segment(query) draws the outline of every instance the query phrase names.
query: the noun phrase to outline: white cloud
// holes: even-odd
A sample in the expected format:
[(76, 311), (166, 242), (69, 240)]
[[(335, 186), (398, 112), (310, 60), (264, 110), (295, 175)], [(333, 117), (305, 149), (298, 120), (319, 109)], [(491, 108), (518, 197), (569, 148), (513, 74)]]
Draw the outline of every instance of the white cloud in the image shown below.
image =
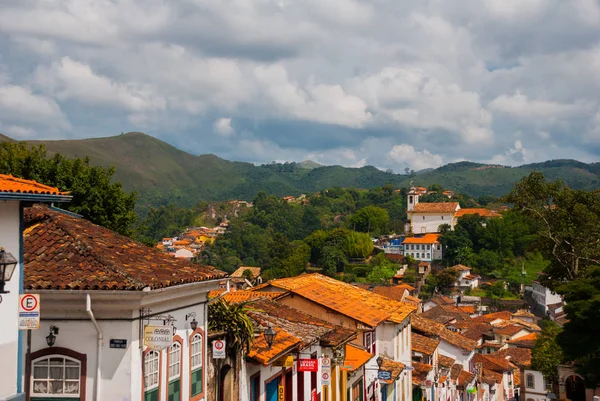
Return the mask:
[(575, 105), (562, 104), (555, 102), (543, 100), (531, 100), (525, 95), (517, 91), (514, 95), (508, 95), (504, 94), (496, 98), (490, 102), (489, 106), (492, 110), (500, 112), (524, 119), (535, 119), (544, 118), (553, 119), (572, 114), (578, 111), (579, 107)]
[(416, 171), (428, 168), (435, 168), (440, 166), (443, 164), (443, 160), (441, 156), (437, 154), (433, 154), (426, 149), (418, 151), (412, 146), (404, 144), (399, 145), (394, 145), (391, 150), (387, 154), (387, 156), (394, 165), (398, 165), (410, 168)]
[(220, 118), (214, 122), (213, 126), (217, 134), (227, 137), (232, 136), (235, 134), (235, 130), (232, 126), (232, 120), (231, 118), (227, 118), (223, 117), (225, 118)]
[[(66, 117), (61, 110), (60, 106), (52, 99), (41, 95), (32, 93), (29, 89), (21, 86), (13, 85), (0, 86), (0, 119), (5, 121), (46, 126), (54, 128), (64, 129), (69, 127), (69, 123)], [(23, 130), (29, 127), (22, 127)]]

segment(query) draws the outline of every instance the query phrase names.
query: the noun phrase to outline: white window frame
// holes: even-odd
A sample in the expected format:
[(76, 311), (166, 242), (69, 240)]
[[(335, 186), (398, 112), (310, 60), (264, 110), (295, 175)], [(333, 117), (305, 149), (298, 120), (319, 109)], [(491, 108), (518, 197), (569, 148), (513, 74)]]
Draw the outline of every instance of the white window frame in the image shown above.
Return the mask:
[(169, 350), (168, 382), (178, 379), (181, 377), (181, 366), (182, 346), (178, 341), (174, 341), (172, 345)]
[[(53, 354), (38, 358), (32, 361), (31, 382), (31, 397), (56, 398), (81, 398), (81, 361), (77, 359), (60, 354)], [(38, 368), (43, 367), (47, 367), (47, 378), (43, 379), (39, 378), (35, 379), (35, 373), (36, 363), (39, 363), (43, 361), (47, 361), (47, 366), (37, 366)], [(66, 365), (67, 361), (76, 363), (78, 371), (77, 378), (75, 379), (66, 379), (66, 371), (67, 367), (76, 367), (73, 365)], [(50, 378), (50, 371), (51, 367), (62, 367), (63, 376), (62, 380)], [(63, 381), (63, 388), (61, 393), (50, 393), (51, 381)], [(77, 393), (64, 393), (66, 383), (77, 383)], [(39, 392), (35, 391), (36, 382), (46, 382), (46, 392)], [(62, 359), (62, 365), (51, 365), (49, 361), (53, 358), (58, 358)]]
[[(190, 360), (191, 372), (197, 369), (203, 367), (203, 347), (204, 347), (202, 334), (196, 333), (192, 338), (190, 342), (190, 356), (191, 354)], [(196, 363), (194, 363), (196, 357)]]
[(144, 392), (151, 391), (159, 387), (160, 381), (160, 352), (155, 350), (151, 350), (144, 355), (144, 375), (143, 379), (144, 383)]
[[(526, 375), (526, 388), (533, 389), (531, 388), (535, 388), (535, 378), (533, 374), (530, 373)], [(531, 384), (530, 386), (530, 382), (531, 380)]]

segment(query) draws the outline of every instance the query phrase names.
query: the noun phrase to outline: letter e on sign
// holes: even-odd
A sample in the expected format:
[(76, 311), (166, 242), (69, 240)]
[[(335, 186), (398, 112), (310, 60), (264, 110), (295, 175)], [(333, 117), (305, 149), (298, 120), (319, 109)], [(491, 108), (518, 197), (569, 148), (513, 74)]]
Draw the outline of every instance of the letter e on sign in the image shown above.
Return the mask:
[(18, 324), (20, 330), (24, 330), (39, 329), (40, 325), (40, 309), (39, 294), (21, 294), (19, 297)]

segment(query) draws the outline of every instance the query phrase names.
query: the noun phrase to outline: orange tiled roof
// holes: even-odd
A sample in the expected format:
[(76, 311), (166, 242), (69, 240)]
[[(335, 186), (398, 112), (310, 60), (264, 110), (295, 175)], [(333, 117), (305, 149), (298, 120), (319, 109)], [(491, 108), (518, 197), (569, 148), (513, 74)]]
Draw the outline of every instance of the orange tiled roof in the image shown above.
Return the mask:
[(53, 210), (45, 206), (37, 205), (25, 210), (24, 251), (25, 272), (24, 277), (26, 289), (47, 289), (142, 290), (146, 288), (153, 289), (226, 277), (226, 273), (209, 266), (202, 266), (169, 256), (155, 248), (138, 243), (129, 238), (80, 218)]
[(470, 324), (467, 325), (466, 330), (462, 331), (462, 335), (470, 339), (475, 341), (479, 341), (483, 336), (483, 335), (491, 332), (493, 328), (489, 323), (485, 322), (476, 322), (469, 320), (466, 321)]
[(463, 320), (468, 319), (471, 317), (463, 311), (456, 307), (452, 305), (438, 305), (420, 314), (424, 317), (435, 321), (442, 324), (446, 324), (454, 320)]
[(502, 373), (506, 371), (510, 371), (515, 370), (511, 365), (507, 359), (490, 356), (493, 354), (485, 355), (477, 353), (474, 356), (473, 361), (476, 363), (481, 363), (484, 369), (491, 370), (498, 373)]
[(470, 383), (474, 377), (474, 375), (468, 371), (462, 370), (459, 374), (458, 378), (458, 382), (460, 385), (464, 385)]
[(458, 202), (448, 202), (426, 203), (421, 202), (415, 205), (412, 211), (407, 212), (410, 213), (455, 213), (460, 207)]
[(446, 368), (450, 368), (454, 365), (455, 359), (452, 358), (444, 355), (439, 354), (438, 357), (438, 362), (440, 366)]
[(403, 301), (405, 291), (408, 291), (404, 288), (400, 288), (399, 286), (377, 286), (373, 288), (373, 292), (380, 295), (384, 296), (397, 301)]
[(318, 340), (321, 345), (331, 347), (336, 347), (349, 341), (355, 338), (357, 333), (350, 329), (335, 325), (273, 300), (264, 298), (252, 300), (249, 305), (250, 309), (248, 314), (261, 325), (266, 327), (270, 324), (275, 328), (281, 328), (300, 339), (303, 347), (313, 343)]
[(467, 305), (465, 306), (458, 306), (459, 309), (466, 313), (470, 314), (474, 314), (475, 312), (475, 306), (473, 305)]
[(66, 192), (60, 192), (58, 188), (45, 185), (32, 180), (28, 180), (15, 177), (11, 175), (0, 174), (0, 192), (11, 193), (36, 194), (55, 195), (66, 195)]
[(424, 236), (420, 237), (410, 237), (406, 238), (403, 242), (403, 244), (432, 244), (437, 243), (440, 236), (440, 234), (425, 234)]
[(353, 372), (360, 368), (370, 360), (374, 356), (362, 348), (352, 344), (346, 344), (345, 349), (345, 354), (344, 365), (352, 368), (342, 368), (342, 370)]
[(518, 332), (522, 330), (525, 330), (530, 331), (524, 327), (519, 325), (513, 324), (509, 324), (502, 327), (498, 327), (494, 328), (494, 333), (505, 335), (509, 335), (511, 336), (518, 333)]
[(400, 362), (394, 361), (384, 356), (382, 364), (381, 369), (391, 371), (391, 376), (390, 380), (380, 380), (383, 382), (390, 384), (395, 382), (395, 381), (404, 369), (405, 365)]
[(243, 277), (243, 275), (244, 271), (249, 270), (251, 274), (251, 279), (257, 278), (261, 273), (261, 269), (260, 267), (240, 266), (236, 271), (232, 273), (230, 277), (235, 278), (239, 278)]
[(451, 269), (454, 269), (460, 271), (468, 271), (472, 270), (472, 268), (461, 264), (458, 264), (451, 267)]
[(420, 386), (424, 380), (426, 380), (428, 373), (433, 369), (432, 365), (416, 362), (412, 361), (412, 365), (414, 369), (412, 373), (412, 384)]
[[(224, 295), (223, 299), (230, 303), (239, 303), (254, 299), (261, 298), (267, 298), (272, 299), (282, 295), (281, 293), (271, 292), (251, 291), (245, 290), (235, 290), (237, 291), (232, 291)], [(209, 292), (209, 297), (211, 295)]]
[(423, 333), (427, 335), (439, 336), (445, 328), (445, 326), (432, 320), (422, 317), (421, 314), (412, 314), (410, 320), (411, 318), (412, 331)]
[(538, 337), (539, 337), (539, 333), (531, 333), (510, 341), (508, 341), (509, 344), (514, 345), (517, 347), (528, 348), (532, 348), (534, 347)]
[(445, 329), (441, 332), (440, 337), (441, 339), (455, 346), (467, 351), (471, 351), (476, 348), (477, 342), (466, 337), (458, 333), (453, 332), (447, 329)]
[(451, 298), (447, 296), (443, 295), (436, 295), (430, 299), (430, 301), (438, 305), (454, 305), (455, 301)]
[(422, 302), (423, 301), (419, 298), (414, 296), (408, 295), (406, 295), (404, 299), (405, 302), (411, 303), (417, 305), (421, 304)]
[(301, 340), (280, 328), (279, 328), (271, 347), (268, 346), (262, 332), (259, 336), (255, 337), (249, 350), (248, 357), (265, 366), (271, 363), (279, 357), (284, 355), (299, 347), (302, 342)]
[(508, 347), (508, 348), (502, 349), (491, 354), (488, 355), (494, 357), (498, 359), (507, 359), (507, 357), (511, 357), (507, 360), (519, 366), (526, 367), (531, 366), (531, 362), (532, 350), (527, 348)]
[(456, 218), (466, 215), (473, 215), (477, 214), (483, 217), (498, 217), (502, 216), (498, 213), (492, 210), (484, 208), (463, 208), (459, 210), (458, 210), (456, 214)]
[(499, 311), (501, 312), (496, 312), (482, 315), (472, 319), (478, 321), (491, 322), (498, 319), (503, 320), (510, 320), (512, 314), (508, 311)]
[(416, 308), (412, 305), (392, 300), (388, 298), (320, 274), (314, 274), (305, 274), (294, 277), (272, 280), (269, 284), (301, 296), (325, 307), (347, 316), (364, 324), (374, 327), (386, 320), (395, 323), (402, 323)]
[(416, 333), (411, 333), (412, 351), (422, 353), (429, 356), (433, 355), (439, 344), (440, 340), (435, 339), (428, 337), (423, 336)]
[(477, 279), (482, 278), (478, 275), (474, 274), (468, 274), (464, 276), (463, 279), (471, 281)]

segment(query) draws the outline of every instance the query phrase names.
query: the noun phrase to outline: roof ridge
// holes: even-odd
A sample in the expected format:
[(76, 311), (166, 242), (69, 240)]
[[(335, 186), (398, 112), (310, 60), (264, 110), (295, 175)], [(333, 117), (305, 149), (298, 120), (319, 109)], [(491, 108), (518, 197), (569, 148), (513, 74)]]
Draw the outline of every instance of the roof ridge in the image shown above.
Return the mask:
[[(101, 258), (94, 252), (90, 252), (91, 247), (85, 244), (70, 232), (67, 228), (60, 224), (59, 220), (52, 215), (47, 213), (44, 215), (48, 218), (58, 227), (70, 237), (73, 239), (73, 243), (78, 251), (84, 250), (91, 258), (97, 261), (104, 267), (108, 270), (119, 275), (136, 284), (136, 288), (143, 288), (147, 286), (146, 284), (135, 278), (131, 277), (127, 274), (114, 266), (114, 264), (108, 262), (102, 258)], [(94, 224), (86, 220), (83, 220), (90, 224)]]

